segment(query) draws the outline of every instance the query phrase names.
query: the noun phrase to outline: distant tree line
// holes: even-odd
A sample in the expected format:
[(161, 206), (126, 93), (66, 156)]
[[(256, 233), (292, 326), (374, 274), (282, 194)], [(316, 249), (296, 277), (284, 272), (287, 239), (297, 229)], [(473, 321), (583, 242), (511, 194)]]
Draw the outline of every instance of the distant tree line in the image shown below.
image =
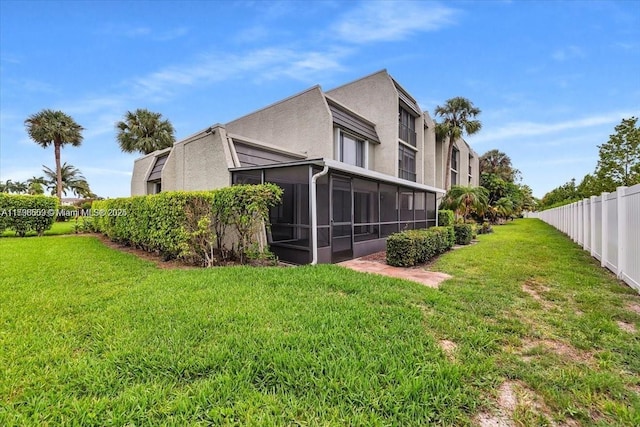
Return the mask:
[(620, 124), (615, 127), (615, 133), (609, 136), (609, 141), (599, 146), (599, 159), (594, 173), (585, 175), (578, 185), (575, 178), (545, 194), (540, 203), (539, 209), (546, 209), (567, 204), (605, 192), (614, 192), (618, 186), (632, 186), (640, 183), (640, 128), (636, 117), (622, 119)]

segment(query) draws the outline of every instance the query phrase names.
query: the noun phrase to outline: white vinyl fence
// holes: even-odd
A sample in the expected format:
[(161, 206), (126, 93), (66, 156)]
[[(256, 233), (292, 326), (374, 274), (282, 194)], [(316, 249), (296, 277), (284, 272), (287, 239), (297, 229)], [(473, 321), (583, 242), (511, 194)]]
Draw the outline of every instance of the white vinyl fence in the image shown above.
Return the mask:
[(614, 193), (603, 193), (599, 196), (595, 196), (564, 206), (539, 212), (530, 212), (525, 215), (529, 218), (538, 218), (565, 233), (592, 255), (600, 261), (602, 266), (607, 268), (640, 293), (640, 184), (630, 187), (618, 187)]

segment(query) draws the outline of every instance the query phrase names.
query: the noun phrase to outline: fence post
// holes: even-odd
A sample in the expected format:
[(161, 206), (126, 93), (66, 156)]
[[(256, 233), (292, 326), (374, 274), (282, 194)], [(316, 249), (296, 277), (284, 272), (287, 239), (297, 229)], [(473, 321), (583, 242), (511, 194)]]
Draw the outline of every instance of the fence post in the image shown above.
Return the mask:
[(591, 240), (590, 253), (592, 257), (595, 256), (596, 252), (594, 241), (595, 241), (596, 226), (595, 217), (595, 213), (596, 211), (595, 206), (596, 196), (591, 196), (590, 198), (591, 202), (590, 207), (590, 228)]
[(625, 261), (626, 249), (626, 240), (627, 232), (626, 227), (625, 200), (626, 186), (621, 186), (617, 188), (616, 194), (617, 210), (617, 223), (618, 241), (617, 254), (618, 258), (617, 263), (617, 269), (616, 274), (619, 279), (626, 269)]
[(584, 204), (583, 200), (577, 201), (577, 219), (576, 223), (577, 227), (577, 241), (584, 249), (584, 243), (583, 222), (583, 218)]
[(601, 197), (601, 207), (602, 211), (601, 216), (602, 220), (601, 227), (601, 240), (602, 244), (601, 253), (601, 266), (606, 268), (607, 248), (607, 242), (608, 238), (607, 227), (607, 216), (606, 201), (608, 192), (602, 192)]
[(583, 199), (582, 204), (583, 202), (582, 221), (582, 227), (583, 243), (582, 245), (583, 249), (590, 248), (591, 242), (591, 238), (590, 234), (588, 230), (590, 230), (589, 225), (589, 220), (587, 212), (591, 212), (590, 211), (589, 199)]

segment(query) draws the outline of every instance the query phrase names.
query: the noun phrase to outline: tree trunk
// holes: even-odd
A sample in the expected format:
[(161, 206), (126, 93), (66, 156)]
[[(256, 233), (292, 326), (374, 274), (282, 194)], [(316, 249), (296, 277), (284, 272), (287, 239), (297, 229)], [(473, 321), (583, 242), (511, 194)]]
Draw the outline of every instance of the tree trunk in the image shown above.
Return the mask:
[(56, 193), (57, 197), (61, 202), (62, 190), (62, 177), (60, 159), (60, 152), (61, 144), (54, 142), (54, 147), (56, 166)]
[(446, 164), (444, 174), (445, 172), (445, 181), (444, 190), (449, 190), (450, 185), (451, 171), (450, 172), (451, 166), (451, 158), (453, 151), (453, 145), (454, 141), (452, 136), (450, 134), (447, 140), (449, 140), (446, 160)]

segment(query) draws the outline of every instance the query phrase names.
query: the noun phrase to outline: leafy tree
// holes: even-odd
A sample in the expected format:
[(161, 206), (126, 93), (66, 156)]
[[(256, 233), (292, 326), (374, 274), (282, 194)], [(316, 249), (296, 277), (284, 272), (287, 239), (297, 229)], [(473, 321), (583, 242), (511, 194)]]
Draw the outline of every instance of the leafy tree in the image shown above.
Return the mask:
[(453, 186), (446, 194), (441, 205), (441, 209), (449, 209), (454, 211), (466, 220), (472, 212), (481, 216), (483, 215), (488, 206), (488, 191), (483, 187)]
[(60, 150), (66, 144), (70, 144), (73, 146), (79, 146), (83, 139), (82, 132), (84, 128), (78, 124), (68, 115), (60, 111), (56, 111), (48, 109), (44, 109), (38, 113), (32, 115), (24, 121), (30, 138), (44, 148), (53, 144), (54, 148), (56, 167), (56, 195), (60, 199), (62, 195), (62, 181), (60, 159)]
[[(89, 185), (85, 178), (80, 171), (80, 170), (65, 162), (61, 169), (61, 175), (63, 184), (62, 191), (65, 196), (69, 190), (78, 197), (89, 198), (93, 198), (97, 196), (91, 192)], [(55, 181), (56, 173), (51, 169), (43, 165), (43, 171), (46, 177), (45, 182), (52, 191), (55, 187)]]
[(481, 128), (481, 122), (475, 119), (482, 111), (475, 107), (472, 102), (465, 98), (461, 97), (455, 97), (446, 101), (444, 105), (435, 107), (435, 115), (443, 118), (442, 122), (436, 124), (436, 133), (437, 137), (443, 140), (448, 138), (448, 145), (445, 170), (445, 188), (449, 188), (450, 184), (450, 177), (451, 159), (455, 141), (460, 138), (465, 134), (470, 135), (477, 133)]
[(572, 178), (570, 181), (552, 190), (544, 195), (541, 201), (541, 208), (546, 209), (550, 207), (573, 202), (582, 199), (575, 182), (575, 178)]
[(37, 177), (33, 176), (32, 178), (28, 179), (26, 183), (27, 183), (28, 187), (27, 192), (32, 195), (40, 195), (44, 194), (44, 185), (46, 184), (46, 180), (42, 177)]
[(615, 191), (616, 186), (631, 186), (640, 183), (640, 127), (637, 126), (638, 118), (632, 117), (627, 119), (623, 119), (621, 123), (615, 127), (616, 134), (610, 135), (609, 141), (599, 147), (599, 158), (595, 174), (602, 188), (602, 191)]
[(167, 120), (161, 120), (161, 113), (156, 113), (143, 109), (138, 109), (133, 112), (128, 111), (125, 115), (123, 121), (116, 123), (117, 137), (121, 150), (128, 153), (137, 152), (148, 154), (154, 151), (164, 149), (172, 146), (175, 141), (174, 128), (172, 124)]
[(504, 153), (496, 149), (492, 149), (481, 156), (479, 160), (479, 168), (481, 173), (497, 175), (496, 176), (507, 182), (515, 182), (520, 173), (518, 170), (513, 167), (510, 157)]

